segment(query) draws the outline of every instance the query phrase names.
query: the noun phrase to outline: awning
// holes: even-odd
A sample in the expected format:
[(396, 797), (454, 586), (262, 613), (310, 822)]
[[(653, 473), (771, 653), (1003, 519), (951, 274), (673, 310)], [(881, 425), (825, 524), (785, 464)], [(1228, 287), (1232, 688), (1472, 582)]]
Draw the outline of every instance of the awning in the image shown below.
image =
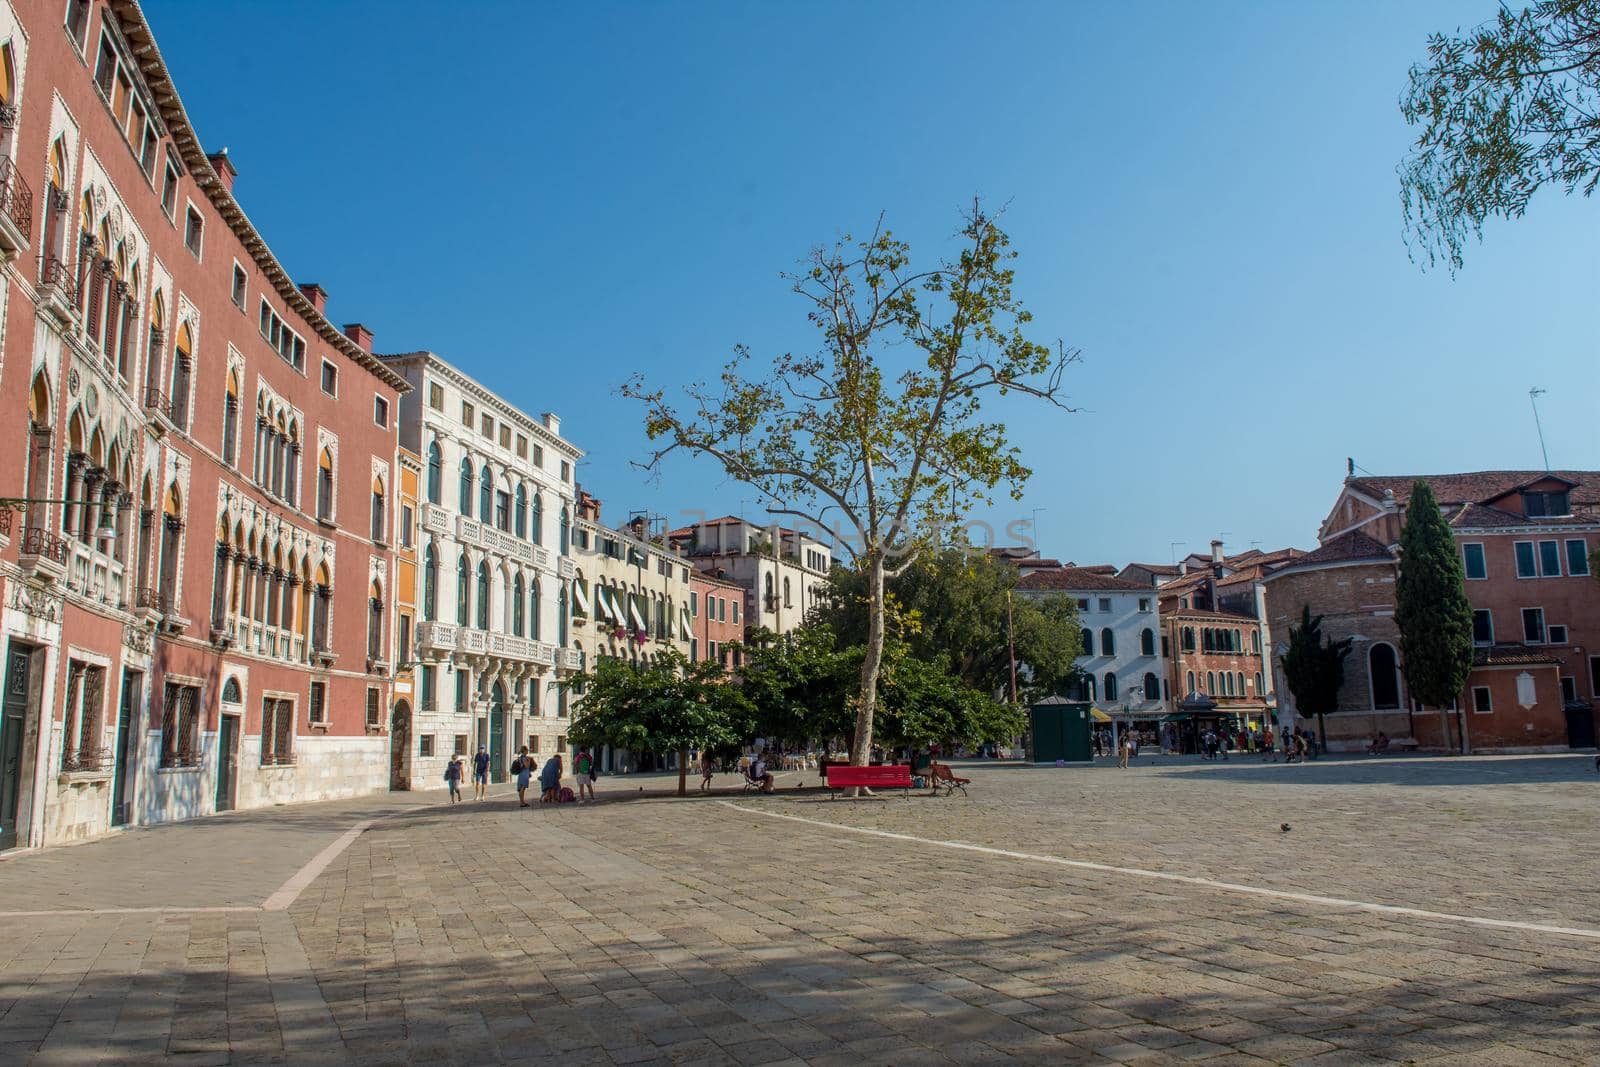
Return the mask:
[(646, 624), (636, 601), (630, 597), (628, 601), (628, 613), (636, 629), (640, 631), (648, 630)]
[(1097, 708), (1091, 708), (1091, 718), (1093, 722), (1100, 723), (1109, 723), (1113, 721), (1111, 716)]
[(590, 608), (589, 595), (584, 582), (576, 580), (573, 585), (575, 605), (577, 609), (577, 613), (586, 616), (590, 615)]
[(614, 619), (614, 614), (610, 607), (606, 588), (602, 585), (595, 585), (594, 590), (594, 604), (597, 618), (602, 621), (608, 621)]
[(680, 635), (682, 639), (687, 640), (691, 639), (693, 635), (691, 620), (687, 608), (682, 608), (679, 615), (680, 631)]

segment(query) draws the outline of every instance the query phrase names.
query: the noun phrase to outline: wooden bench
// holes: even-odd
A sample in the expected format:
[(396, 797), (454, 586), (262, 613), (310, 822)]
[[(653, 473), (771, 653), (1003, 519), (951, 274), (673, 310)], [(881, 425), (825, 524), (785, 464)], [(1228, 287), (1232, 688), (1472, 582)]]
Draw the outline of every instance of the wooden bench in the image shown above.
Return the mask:
[(856, 766), (844, 765), (829, 765), (826, 769), (826, 786), (831, 791), (830, 798), (841, 789), (862, 787), (876, 789), (902, 789), (907, 796), (912, 786), (911, 768), (907, 765)]
[(959, 789), (963, 796), (967, 795), (965, 785), (970, 784), (970, 778), (956, 777), (948, 765), (933, 763), (930, 768), (929, 781), (934, 795), (940, 795), (949, 796)]

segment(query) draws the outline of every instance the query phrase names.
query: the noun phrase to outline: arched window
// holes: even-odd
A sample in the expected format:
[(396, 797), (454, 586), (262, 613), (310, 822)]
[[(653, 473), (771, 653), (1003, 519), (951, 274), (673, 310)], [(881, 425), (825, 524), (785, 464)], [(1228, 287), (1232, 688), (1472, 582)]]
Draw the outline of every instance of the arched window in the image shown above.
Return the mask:
[(1255, 690), (1258, 696), (1264, 693), (1262, 672), (1257, 671), (1254, 675), (1254, 680)]
[(437, 505), (441, 503), (442, 463), (442, 454), (438, 444), (435, 440), (429, 444), (427, 463), (427, 498), (430, 503)]
[(230, 367), (227, 378), (225, 397), (222, 456), (224, 463), (237, 467), (239, 405), (239, 395), (240, 391), (237, 372)]
[(331, 575), (327, 565), (324, 561), (319, 566), (313, 606), (312, 631), (313, 646), (317, 651), (326, 652), (329, 648), (329, 611), (331, 603)]
[(371, 540), (380, 544), (387, 542), (385, 495), (384, 485), (381, 478), (375, 478), (372, 487), (371, 512)]
[(1185, 696), (1195, 693), (1195, 673), (1189, 670), (1186, 674)]
[(1140, 649), (1141, 655), (1148, 656), (1153, 656), (1155, 653), (1155, 638), (1153, 630), (1148, 627), (1142, 629), (1140, 637)]
[(1182, 650), (1186, 652), (1194, 652), (1196, 648), (1195, 639), (1195, 631), (1193, 627), (1186, 626), (1182, 628), (1181, 637)]
[(469, 617), (470, 570), (466, 554), (462, 552), (458, 562), (457, 577), (457, 623), (464, 626), (469, 623)]
[(542, 493), (535, 489), (532, 500), (532, 509), (530, 519), (530, 531), (532, 540), (535, 544), (542, 545)]
[(1081, 655), (1091, 657), (1095, 655), (1095, 644), (1093, 631), (1086, 627), (1081, 629), (1080, 637), (1081, 649)]
[(1104, 656), (1115, 656), (1115, 644), (1113, 630), (1107, 626), (1100, 631), (1100, 640), (1101, 654)]
[(383, 607), (382, 588), (375, 580), (370, 586), (367, 653), (369, 660), (375, 661), (384, 659), (382, 652), (383, 624)]
[(1252, 631), (1252, 652), (1259, 655), (1261, 651), (1261, 636), (1259, 631)]
[(163, 526), (158, 574), (160, 583), (158, 593), (161, 612), (168, 613), (176, 611), (179, 577), (179, 562), (184, 512), (182, 499), (177, 483), (173, 482), (169, 487), (163, 506)]
[(1098, 699), (1097, 694), (1097, 683), (1095, 677), (1091, 674), (1084, 673), (1081, 677), (1085, 694), (1085, 699), (1092, 702)]
[(1156, 675), (1152, 672), (1146, 672), (1143, 677), (1143, 701), (1154, 701), (1160, 699), (1160, 686)]
[(1372, 707), (1376, 710), (1400, 708), (1400, 690), (1395, 649), (1389, 644), (1380, 642), (1372, 645), (1368, 652), (1371, 683)]
[(464, 456), (460, 465), (459, 510), (462, 515), (470, 517), (473, 512), (473, 493), (474, 471), (470, 458)]
[(1234, 690), (1233, 677), (1231, 672), (1224, 671), (1221, 675), (1220, 680), (1222, 684), (1223, 695), (1230, 696), (1235, 695)]
[(59, 137), (52, 146), (49, 158), (49, 167), (43, 214), (43, 235), (41, 246), (44, 254), (43, 269), (43, 281), (47, 284), (63, 284), (69, 276), (60, 244), (65, 228), (65, 217), (69, 201), (65, 193), (67, 166), (64, 141)]
[(1108, 701), (1114, 701), (1118, 699), (1118, 687), (1117, 678), (1114, 672), (1106, 672), (1103, 685), (1104, 699)]
[(490, 607), (489, 584), (489, 573), (486, 561), (480, 561), (477, 572), (477, 610), (476, 615), (477, 627), (485, 630), (489, 628), (489, 611)]
[(1206, 675), (1206, 694), (1216, 696), (1216, 687), (1215, 689), (1216, 680), (1214, 672), (1208, 671)]
[[(53, 460), (52, 436), (53, 417), (49, 383), (45, 372), (41, 369), (34, 376), (29, 396), (29, 431), (26, 476), (27, 496), (47, 500), (51, 495), (48, 488)], [(43, 528), (48, 522), (46, 506), (31, 507), (26, 511), (24, 520), (28, 528)], [(143, 522), (147, 525), (150, 501), (147, 492)], [(144, 584), (143, 561), (141, 557), (141, 571), (139, 584)]]
[(782, 583), (784, 606), (788, 608), (792, 606), (790, 577), (785, 576)]
[(145, 405), (156, 410), (164, 410), (165, 406), (162, 399), (161, 385), (164, 380), (163, 369), (163, 346), (165, 322), (165, 302), (163, 293), (157, 292), (152, 302), (150, 316), (146, 358), (146, 383)]
[(333, 517), (334, 497), (334, 462), (330, 449), (324, 448), (319, 455), (318, 468), (317, 518), (330, 521)]
[(190, 386), (193, 358), (193, 338), (189, 323), (183, 323), (178, 330), (176, 342), (176, 351), (173, 368), (169, 416), (173, 424), (181, 430), (187, 430)]
[(568, 619), (568, 595), (564, 584), (558, 593), (557, 643), (564, 649), (567, 643)]
[(570, 532), (570, 520), (567, 506), (563, 504), (560, 512), (559, 523), (559, 553), (564, 556), (569, 554), (570, 550), (569, 538)]
[(513, 635), (519, 637), (523, 636), (525, 625), (525, 604), (524, 600), (525, 588), (522, 577), (519, 573), (514, 577), (511, 596), (511, 609), (512, 613), (511, 628)]
[(529, 593), (530, 637), (535, 640), (541, 639), (541, 588), (538, 579), (534, 578), (530, 583)]
[(221, 697), (222, 703), (237, 704), (242, 703), (241, 690), (236, 677), (230, 676), (225, 683)]
[(764, 582), (764, 587), (766, 606), (766, 610), (770, 611), (774, 609), (776, 605), (776, 601), (774, 589), (774, 580), (773, 576), (770, 572), (765, 575)]
[(436, 618), (437, 604), (437, 556), (431, 539), (425, 548), (423, 572), (423, 618), (428, 621), (432, 621)]
[(479, 520), (487, 524), (494, 521), (494, 514), (493, 499), (494, 495), (493, 476), (489, 467), (486, 463), (481, 470), (479, 490)]
[(1232, 630), (1232, 643), (1231, 647), (1233, 651), (1238, 652), (1243, 650), (1243, 645), (1241, 633), (1239, 629)]
[(516, 490), (515, 501), (514, 524), (515, 535), (520, 538), (525, 538), (527, 534), (527, 518), (526, 514), (527, 504), (527, 494), (525, 484), (519, 483)]

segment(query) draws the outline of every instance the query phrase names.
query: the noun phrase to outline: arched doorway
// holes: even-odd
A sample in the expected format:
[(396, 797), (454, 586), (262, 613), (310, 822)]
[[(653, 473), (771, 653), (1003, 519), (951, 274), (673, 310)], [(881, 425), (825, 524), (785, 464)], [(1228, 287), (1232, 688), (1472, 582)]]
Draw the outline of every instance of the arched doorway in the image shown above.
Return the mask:
[(394, 704), (391, 723), (391, 777), (390, 790), (405, 791), (410, 789), (412, 734), (412, 714), (408, 701), (400, 700)]
[(506, 734), (506, 701), (504, 688), (498, 681), (492, 686), (489, 728), (490, 777), (492, 782), (503, 782), (506, 778), (506, 761), (505, 756)]

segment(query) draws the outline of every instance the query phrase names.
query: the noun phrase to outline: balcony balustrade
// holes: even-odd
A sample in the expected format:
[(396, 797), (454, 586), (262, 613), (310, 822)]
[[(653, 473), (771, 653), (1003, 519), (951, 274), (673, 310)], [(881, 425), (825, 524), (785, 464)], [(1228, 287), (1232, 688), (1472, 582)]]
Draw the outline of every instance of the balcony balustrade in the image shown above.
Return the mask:
[(8, 261), (27, 247), (33, 219), (33, 193), (10, 157), (0, 157), (0, 251)]

